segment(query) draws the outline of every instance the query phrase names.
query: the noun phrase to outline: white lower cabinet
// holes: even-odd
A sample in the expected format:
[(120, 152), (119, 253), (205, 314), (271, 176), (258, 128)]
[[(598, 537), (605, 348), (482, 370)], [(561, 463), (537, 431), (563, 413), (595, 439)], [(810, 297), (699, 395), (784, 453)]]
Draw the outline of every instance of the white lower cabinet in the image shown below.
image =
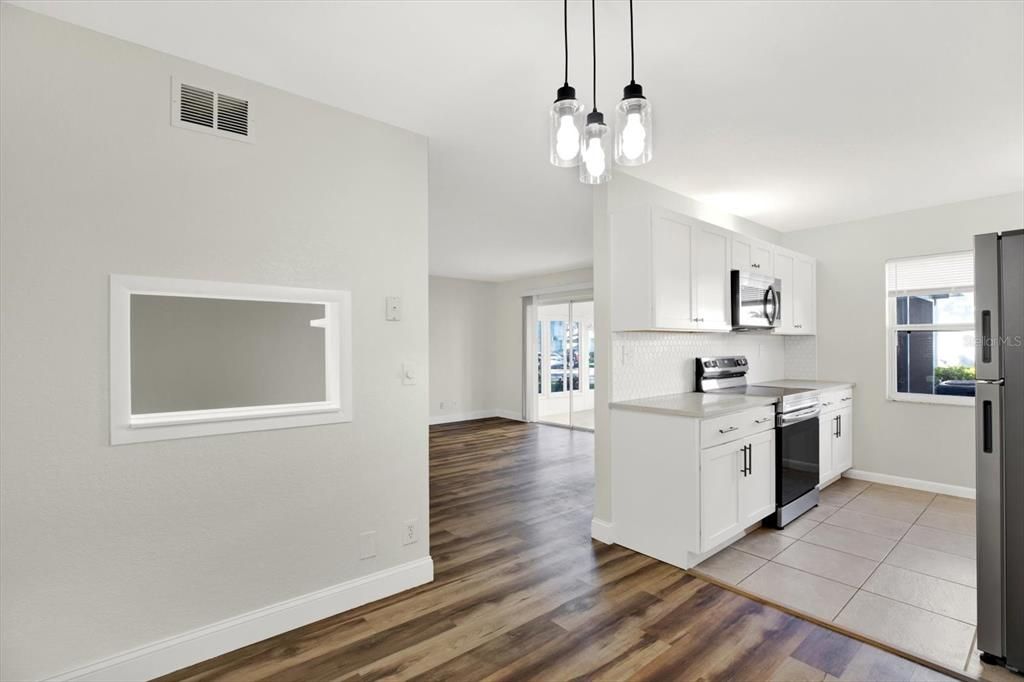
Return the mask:
[(853, 465), (853, 400), (852, 389), (823, 395), (822, 400), (822, 412), (819, 418), (819, 456), (820, 466), (819, 485), (825, 487)]
[(701, 528), (700, 551), (707, 551), (729, 539), (773, 512), (775, 507), (775, 445), (774, 430), (768, 430), (747, 438), (702, 450), (700, 475), (701, 497)]
[(775, 435), (772, 405), (705, 419), (648, 411), (612, 407), (610, 417), (612, 504), (615, 543), (685, 569), (701, 562), (709, 550), (717, 550), (775, 510)]

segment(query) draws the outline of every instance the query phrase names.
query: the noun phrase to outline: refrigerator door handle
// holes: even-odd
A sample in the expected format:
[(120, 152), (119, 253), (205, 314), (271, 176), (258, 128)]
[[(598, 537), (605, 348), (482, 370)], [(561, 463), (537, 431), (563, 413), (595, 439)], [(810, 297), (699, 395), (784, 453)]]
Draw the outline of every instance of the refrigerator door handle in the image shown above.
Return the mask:
[(1004, 569), (1004, 519), (1003, 514), (1004, 496), (1002, 474), (1004, 462), (1003, 445), (1003, 387), (993, 380), (976, 386), (976, 457), (977, 514), (978, 648), (986, 653), (998, 656), (1005, 656), (1006, 647), (1005, 632), (1006, 615), (1004, 597), (1006, 587)]

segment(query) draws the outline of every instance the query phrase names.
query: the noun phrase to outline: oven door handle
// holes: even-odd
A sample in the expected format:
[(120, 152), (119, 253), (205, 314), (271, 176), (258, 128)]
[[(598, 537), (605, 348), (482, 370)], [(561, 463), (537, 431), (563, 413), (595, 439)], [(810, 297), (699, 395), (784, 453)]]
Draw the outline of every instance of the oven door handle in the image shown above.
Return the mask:
[(815, 406), (811, 407), (787, 414), (780, 414), (777, 419), (777, 427), (785, 427), (815, 418), (820, 415), (820, 406)]

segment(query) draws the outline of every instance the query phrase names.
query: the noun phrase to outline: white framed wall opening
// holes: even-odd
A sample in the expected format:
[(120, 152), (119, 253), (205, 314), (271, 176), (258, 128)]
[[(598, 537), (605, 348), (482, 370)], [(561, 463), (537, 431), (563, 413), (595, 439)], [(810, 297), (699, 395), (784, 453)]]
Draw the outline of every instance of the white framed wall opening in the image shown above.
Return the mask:
[(350, 292), (195, 280), (110, 275), (110, 440), (118, 444), (352, 421), (351, 340)]
[(556, 298), (540, 298), (531, 306), (527, 316), (527, 378), (528, 412), (531, 420), (552, 425), (592, 431), (594, 427), (594, 393), (596, 386), (594, 306), (592, 296), (589, 294)]

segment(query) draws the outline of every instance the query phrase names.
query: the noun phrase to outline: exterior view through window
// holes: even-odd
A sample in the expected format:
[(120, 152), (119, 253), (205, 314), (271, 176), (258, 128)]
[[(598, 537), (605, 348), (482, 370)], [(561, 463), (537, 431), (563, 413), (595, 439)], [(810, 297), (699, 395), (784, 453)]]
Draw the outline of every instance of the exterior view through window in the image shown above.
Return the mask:
[(888, 395), (889, 399), (957, 404), (972, 404), (975, 393), (975, 361), (973, 252), (961, 252), (889, 261), (886, 265), (888, 318), (887, 333), (890, 351)]

